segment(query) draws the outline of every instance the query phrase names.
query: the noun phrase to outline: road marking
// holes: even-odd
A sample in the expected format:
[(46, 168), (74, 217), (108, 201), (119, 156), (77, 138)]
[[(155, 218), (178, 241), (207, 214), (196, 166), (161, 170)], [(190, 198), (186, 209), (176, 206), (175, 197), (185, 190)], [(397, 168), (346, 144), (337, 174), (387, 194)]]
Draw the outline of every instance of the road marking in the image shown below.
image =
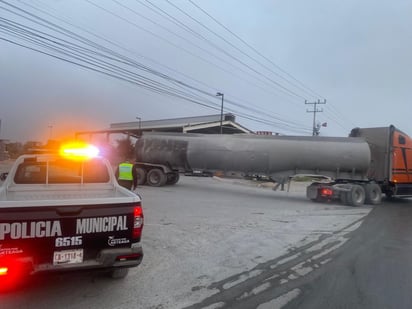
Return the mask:
[(246, 274), (242, 274), (237, 280), (226, 283), (223, 285), (223, 289), (228, 289), (240, 283), (245, 281), (250, 278), (260, 275), (263, 271), (264, 270), (253, 270)]
[(217, 302), (219, 303), (215, 303), (210, 305), (206, 307), (202, 307), (202, 309), (216, 309), (221, 308), (226, 305), (225, 304), (224, 302)]
[(299, 289), (294, 289), (266, 303), (261, 304), (255, 309), (279, 309), (283, 307), (301, 294), (301, 290)]
[(240, 300), (248, 297), (252, 295), (256, 295), (266, 290), (271, 287), (271, 284), (268, 282), (265, 283), (255, 288), (249, 292), (246, 292), (241, 295), (238, 299)]

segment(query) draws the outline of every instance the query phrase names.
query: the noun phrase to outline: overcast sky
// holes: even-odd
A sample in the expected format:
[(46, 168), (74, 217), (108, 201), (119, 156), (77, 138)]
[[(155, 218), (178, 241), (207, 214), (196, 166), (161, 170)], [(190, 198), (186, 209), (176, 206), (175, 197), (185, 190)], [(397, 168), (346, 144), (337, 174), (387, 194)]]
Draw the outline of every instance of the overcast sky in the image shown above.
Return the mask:
[(412, 1), (402, 0), (311, 0), (143, 0), (125, 1), (119, 0), (61, 1), (39, 0), (15, 1), (0, 1), (0, 111), (1, 125), (0, 138), (21, 142), (73, 136), (75, 131), (104, 129), (117, 122), (162, 119), (220, 113), (220, 97), (215, 96), (216, 92), (224, 93), (224, 110), (235, 114), (238, 122), (252, 130), (263, 130), (295, 135), (311, 135), (313, 106), (305, 103), (326, 100), (326, 104), (318, 105), (317, 121), (328, 125), (321, 128), (321, 135), (346, 136), (353, 127), (396, 126), (412, 136), (411, 106), (412, 56)]

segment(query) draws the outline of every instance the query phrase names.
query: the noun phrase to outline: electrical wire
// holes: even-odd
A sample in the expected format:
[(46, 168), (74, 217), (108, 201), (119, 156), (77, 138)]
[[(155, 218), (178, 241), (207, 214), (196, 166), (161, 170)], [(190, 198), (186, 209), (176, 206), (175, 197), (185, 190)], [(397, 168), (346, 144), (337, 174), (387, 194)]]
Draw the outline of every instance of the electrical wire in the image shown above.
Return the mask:
[[(205, 10), (193, 1), (189, 0), (190, 3), (210, 18), (217, 24), (227, 31), (258, 55), (274, 66), (277, 69), (283, 73), (301, 86), (302, 87), (297, 87), (312, 95), (319, 98), (325, 99), (324, 97), (313, 90), (300, 81), (292, 75), (283, 69), (278, 65), (268, 58), (261, 53), (255, 48), (219, 21)], [(296, 87), (293, 83), (282, 76), (278, 73), (270, 69), (253, 58), (255, 61), (261, 65), (274, 74), (280, 77), (292, 85)]]
[[(57, 32), (62, 33), (85, 44), (95, 47), (97, 51), (63, 40), (58, 43), (58, 38), (53, 36), (46, 38), (45, 33), (41, 35), (33, 33), (33, 29), (21, 28), (10, 29), (10, 21), (2, 20), (6, 24), (5, 28), (3, 24), (3, 33), (9, 31), (8, 33), (44, 48), (48, 48), (55, 52), (59, 52), (66, 56), (74, 58), (77, 62), (60, 56), (24, 45), (12, 40), (2, 37), (1, 39), (10, 43), (33, 50), (66, 62), (116, 78), (126, 81), (130, 83), (137, 84), (144, 88), (161, 94), (174, 96), (215, 110), (219, 110), (215, 103), (214, 106), (193, 100), (194, 94), (189, 92), (179, 92), (174, 88), (146, 78), (119, 66), (108, 62), (108, 60), (118, 62), (119, 64), (126, 65), (141, 69), (178, 85), (184, 87), (194, 90), (210, 97), (214, 97), (214, 95), (170, 77), (145, 66), (141, 66), (134, 61), (128, 58), (115, 53), (104, 47), (65, 29), (59, 26), (50, 27), (51, 23), (46, 21), (47, 25), (43, 24), (42, 25)], [(40, 18), (26, 11), (25, 13), (33, 17)], [(248, 116), (256, 120), (269, 122), (267, 120), (259, 119)], [(41, 42), (35, 41), (34, 38), (44, 40)], [(55, 44), (53, 47), (44, 43)], [(96, 59), (97, 56), (107, 60)], [(248, 117), (244, 113), (241, 117)], [(201, 98), (197, 94), (195, 98)], [(108, 51), (108, 55), (104, 53)], [(282, 125), (278, 122), (277, 125)], [(5, 1), (0, 2), (5, 3)]]
[[(290, 95), (296, 96), (298, 98), (305, 100), (305, 97), (290, 89), (284, 86), (283, 85), (257, 70), (238, 58), (231, 55), (224, 50), (220, 48), (215, 44), (212, 43), (212, 46), (222, 51), (233, 59), (240, 63), (256, 74), (266, 79), (272, 83), (276, 86), (280, 88)], [(251, 58), (250, 56), (239, 49), (234, 45), (217, 33), (194, 18), (169, 0), (165, 0), (170, 4), (181, 12), (186, 16), (204, 28), (226, 42), (228, 44), (236, 49), (249, 58)]]

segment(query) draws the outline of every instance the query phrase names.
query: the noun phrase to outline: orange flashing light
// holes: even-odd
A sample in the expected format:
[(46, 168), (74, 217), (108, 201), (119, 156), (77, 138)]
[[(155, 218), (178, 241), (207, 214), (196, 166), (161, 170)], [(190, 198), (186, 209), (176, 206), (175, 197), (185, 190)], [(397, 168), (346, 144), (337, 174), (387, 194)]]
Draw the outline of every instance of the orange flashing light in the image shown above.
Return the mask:
[(66, 158), (67, 158), (75, 160), (85, 160), (93, 158), (99, 155), (99, 149), (93, 145), (87, 144), (83, 142), (75, 141), (77, 142), (68, 143), (61, 146), (60, 151), (60, 155)]

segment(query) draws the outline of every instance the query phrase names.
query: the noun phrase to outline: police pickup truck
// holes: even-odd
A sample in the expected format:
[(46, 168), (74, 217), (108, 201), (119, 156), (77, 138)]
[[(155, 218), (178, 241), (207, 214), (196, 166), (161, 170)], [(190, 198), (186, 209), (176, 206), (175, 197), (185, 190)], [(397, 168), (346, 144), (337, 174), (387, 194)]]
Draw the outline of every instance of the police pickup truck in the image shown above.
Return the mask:
[(143, 252), (140, 244), (143, 226), (143, 215), (140, 196), (118, 185), (111, 166), (107, 160), (99, 156), (97, 148), (77, 144), (61, 148), (60, 153), (46, 154), (23, 155), (16, 160), (5, 178), (0, 189), (0, 280), (11, 283), (24, 275), (45, 272), (93, 269), (106, 269), (115, 279), (126, 276), (129, 268), (141, 264)]

